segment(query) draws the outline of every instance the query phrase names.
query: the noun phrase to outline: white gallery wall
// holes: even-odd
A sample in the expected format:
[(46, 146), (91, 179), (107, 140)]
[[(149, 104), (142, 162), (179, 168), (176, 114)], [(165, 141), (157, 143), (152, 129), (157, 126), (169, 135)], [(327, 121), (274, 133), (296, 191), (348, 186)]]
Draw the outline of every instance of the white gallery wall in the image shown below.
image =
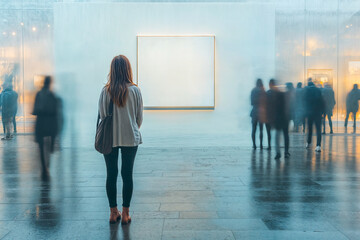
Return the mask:
[[(115, 55), (124, 54), (129, 58), (132, 64), (135, 81), (137, 74), (137, 35), (215, 35), (215, 106), (214, 110), (146, 110), (142, 130), (145, 145), (152, 146), (163, 143), (181, 145), (190, 145), (215, 144), (221, 141), (222, 145), (237, 144), (242, 135), (250, 133), (250, 105), (249, 96), (256, 79), (260, 77), (267, 82), (274, 74), (275, 44), (275, 10), (272, 5), (262, 4), (220, 3), (108, 3), (104, 4), (56, 3), (54, 15), (54, 46), (56, 79), (58, 92), (64, 99), (68, 120), (68, 131), (76, 134), (83, 145), (92, 144), (97, 114), (97, 105), (99, 94), (106, 80), (111, 60)], [(159, 97), (155, 87), (145, 94)], [(197, 91), (209, 91), (206, 87)], [(166, 86), (158, 86), (162, 91)]]

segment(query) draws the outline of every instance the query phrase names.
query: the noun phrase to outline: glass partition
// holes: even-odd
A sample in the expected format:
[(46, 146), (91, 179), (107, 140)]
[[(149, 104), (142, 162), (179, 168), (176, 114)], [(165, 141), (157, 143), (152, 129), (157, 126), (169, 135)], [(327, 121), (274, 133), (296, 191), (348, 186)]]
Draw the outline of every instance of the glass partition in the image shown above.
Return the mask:
[[(344, 120), (346, 112), (346, 97), (354, 83), (360, 83), (360, 1), (354, 0), (276, 0), (271, 2), (263, 0), (255, 3), (270, 4), (275, 8), (275, 49), (273, 58), (266, 58), (267, 65), (275, 65), (275, 77), (282, 82), (305, 83), (308, 77), (312, 77), (321, 86), (326, 82), (333, 86), (337, 103), (334, 110), (334, 120), (340, 122)], [(54, 8), (56, 4), (70, 4), (54, 1), (27, 1), (0, 1), (0, 82), (3, 83), (6, 75), (13, 75), (13, 88), (18, 94), (18, 111), (16, 117), (18, 132), (23, 133), (32, 132), (34, 118), (31, 113), (35, 94), (41, 84), (41, 75), (54, 75), (56, 64), (54, 60), (53, 51), (56, 46), (54, 40)], [(75, 86), (75, 82), (71, 80), (58, 83), (59, 88), (69, 89), (68, 85)], [(75, 96), (67, 96), (63, 99), (65, 104), (72, 101), (71, 105), (74, 105)], [(81, 46), (78, 39), (73, 39), (74, 46)], [(91, 4), (92, 1), (85, 1), (76, 4)], [(257, 47), (255, 43), (251, 51), (256, 51)], [(227, 64), (219, 62), (219, 67)], [(63, 79), (75, 79), (67, 76)], [(65, 16), (55, 16), (60, 18)], [(206, 30), (211, 32), (211, 28)], [(242, 74), (241, 69), (238, 74)], [(269, 79), (264, 79), (266, 83)]]
[(0, 23), (1, 34), (0, 41), (0, 81), (2, 85), (7, 77), (12, 75), (12, 80), (13, 90), (17, 92), (18, 96), (18, 108), (16, 116), (16, 129), (18, 133), (24, 133), (33, 132), (33, 126), (34, 118), (32, 111), (35, 94), (39, 87), (35, 83), (39, 75), (52, 75), (54, 66), (53, 61), (53, 36), (52, 31), (53, 15), (51, 9), (29, 9), (25, 10), (16, 8), (18, 7), (14, 5), (14, 9), (0, 9), (1, 22)]

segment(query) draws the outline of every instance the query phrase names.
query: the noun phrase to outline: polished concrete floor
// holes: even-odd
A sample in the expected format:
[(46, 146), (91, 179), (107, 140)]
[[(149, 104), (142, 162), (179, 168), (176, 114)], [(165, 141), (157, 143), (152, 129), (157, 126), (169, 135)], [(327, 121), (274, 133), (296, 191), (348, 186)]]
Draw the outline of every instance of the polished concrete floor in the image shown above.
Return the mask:
[[(239, 140), (239, 145), (226, 145), (225, 141), (217, 141), (217, 146), (206, 146), (194, 147), (179, 144), (170, 147), (165, 144), (143, 145), (139, 150), (135, 165), (135, 187), (131, 209), (133, 222), (126, 226), (108, 224), (109, 213), (104, 185), (105, 181), (105, 168), (103, 158), (90, 146), (77, 145), (75, 141), (57, 150), (51, 158), (51, 181), (41, 181), (37, 149), (32, 136), (18, 136), (11, 141), (0, 141), (0, 239), (207, 239), (335, 239), (360, 239), (360, 146), (360, 135), (344, 134), (326, 135), (323, 140), (323, 152), (318, 154), (311, 150), (304, 150), (304, 135), (295, 133), (291, 138), (291, 159), (274, 161), (274, 151), (259, 150), (253, 151), (247, 135)], [(118, 196), (121, 204), (121, 190)], [(122, 185), (119, 178), (119, 190)]]

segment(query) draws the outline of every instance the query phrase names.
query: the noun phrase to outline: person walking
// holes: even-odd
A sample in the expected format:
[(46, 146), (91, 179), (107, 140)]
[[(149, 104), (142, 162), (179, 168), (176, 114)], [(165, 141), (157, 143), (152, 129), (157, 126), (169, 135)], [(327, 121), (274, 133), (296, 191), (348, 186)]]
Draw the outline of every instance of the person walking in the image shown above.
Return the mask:
[(306, 147), (308, 149), (310, 148), (312, 140), (313, 124), (315, 124), (317, 137), (317, 141), (315, 151), (317, 152), (321, 152), (321, 121), (324, 110), (324, 104), (321, 90), (315, 86), (311, 79), (309, 79), (308, 85), (305, 89), (304, 95), (305, 109), (307, 121), (308, 129), (308, 135)]
[(303, 134), (305, 131), (305, 120), (304, 101), (304, 90), (302, 87), (302, 83), (300, 82), (299, 81), (295, 90), (295, 107), (294, 105), (295, 111), (295, 115), (294, 128), (295, 132), (298, 132), (299, 130), (299, 126), (300, 126), (304, 127), (302, 129)]
[(55, 139), (58, 131), (58, 126), (57, 119), (58, 121), (57, 111), (58, 113), (57, 107), (58, 109), (57, 99), (54, 93), (50, 90), (52, 79), (50, 76), (46, 76), (44, 80), (44, 84), (41, 90), (36, 94), (34, 106), (33, 113), (36, 117), (35, 128), (35, 139), (39, 146), (41, 164), (42, 168), (42, 177), (46, 180), (49, 176), (49, 166), (50, 162), (49, 155), (53, 152), (54, 148)]
[(277, 88), (275, 84), (275, 80), (274, 79), (270, 79), (269, 84), (269, 89), (266, 93), (266, 118), (266, 125), (265, 123), (267, 133), (268, 141), (268, 150), (271, 150), (271, 131), (275, 123), (275, 116), (276, 102), (276, 98)]
[(295, 108), (296, 94), (294, 86), (292, 82), (288, 82), (285, 84), (286, 88), (285, 97), (286, 111), (289, 111), (285, 114), (287, 114), (289, 122), (292, 120), (295, 126)]
[(1, 94), (1, 100), (0, 100), (2, 112), (2, 119), (4, 131), (5, 136), (0, 140), (8, 140), (12, 139), (13, 135), (12, 134), (12, 129), (13, 119), (16, 114), (17, 108), (17, 103), (18, 95), (14, 90), (13, 92), (12, 81), (12, 76), (6, 76), (5, 79), (3, 86), (3, 90)]
[[(274, 123), (273, 126), (276, 130), (275, 140), (276, 154), (275, 159), (277, 160), (281, 158), (280, 145), (280, 140), (281, 134), (283, 134), (285, 147), (284, 155), (285, 159), (290, 157), (289, 148), (289, 132), (290, 110), (290, 105), (289, 103), (292, 92), (292, 89), (287, 88), (287, 92), (282, 92), (278, 89), (274, 92), (275, 94)], [(274, 85), (276, 86), (276, 80)]]
[(326, 134), (326, 116), (328, 119), (330, 130), (330, 134), (333, 134), (333, 129), (332, 120), (331, 118), (333, 114), (333, 110), (336, 103), (335, 99), (335, 95), (333, 90), (329, 83), (325, 83), (325, 86), (322, 91), (325, 107), (325, 109), (323, 117), (323, 134)]
[(356, 113), (357, 113), (359, 108), (359, 104), (358, 102), (360, 98), (360, 93), (358, 89), (358, 84), (354, 84), (352, 89), (347, 96), (346, 101), (346, 107), (347, 111), (345, 121), (344, 127), (345, 125), (345, 131), (347, 131), (348, 120), (349, 118), (350, 113), (354, 114), (353, 115), (354, 122), (353, 126), (354, 130), (354, 134), (356, 131)]
[[(121, 224), (126, 224), (130, 222), (129, 209), (133, 191), (133, 170), (134, 162), (138, 147), (142, 142), (142, 138), (139, 130), (141, 126), (143, 118), (143, 104), (140, 90), (133, 82), (133, 78), (131, 65), (127, 57), (120, 55), (113, 58), (108, 76), (108, 82), (102, 90), (99, 101), (99, 114), (101, 120), (109, 115), (109, 105), (113, 110), (112, 116), (113, 120), (113, 147), (111, 153), (104, 155), (107, 170), (106, 189), (110, 210), (110, 223), (115, 223), (121, 219)], [(122, 213), (120, 213), (117, 207), (117, 188), (118, 162), (119, 148), (121, 151), (121, 174), (123, 182), (122, 196), (123, 204)]]
[(257, 149), (256, 142), (256, 135), (257, 125), (259, 125), (260, 133), (260, 149), (263, 149), (263, 126), (265, 122), (265, 115), (266, 93), (261, 79), (257, 79), (256, 83), (256, 87), (251, 91), (251, 100), (252, 110), (250, 115), (252, 119), (252, 135), (253, 149)]

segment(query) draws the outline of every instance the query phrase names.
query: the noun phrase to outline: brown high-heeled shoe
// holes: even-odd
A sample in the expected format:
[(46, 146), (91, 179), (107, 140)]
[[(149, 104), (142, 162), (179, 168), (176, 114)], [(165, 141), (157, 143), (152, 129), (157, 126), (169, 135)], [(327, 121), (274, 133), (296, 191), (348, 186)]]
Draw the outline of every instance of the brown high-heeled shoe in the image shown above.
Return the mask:
[(117, 207), (113, 207), (115, 208), (110, 208), (110, 217), (109, 222), (110, 224), (114, 224), (115, 223), (121, 219), (121, 213), (118, 211)]
[(127, 208), (123, 207), (123, 209), (121, 223), (122, 224), (124, 225), (130, 223), (131, 221), (131, 217), (129, 215), (129, 208)]

